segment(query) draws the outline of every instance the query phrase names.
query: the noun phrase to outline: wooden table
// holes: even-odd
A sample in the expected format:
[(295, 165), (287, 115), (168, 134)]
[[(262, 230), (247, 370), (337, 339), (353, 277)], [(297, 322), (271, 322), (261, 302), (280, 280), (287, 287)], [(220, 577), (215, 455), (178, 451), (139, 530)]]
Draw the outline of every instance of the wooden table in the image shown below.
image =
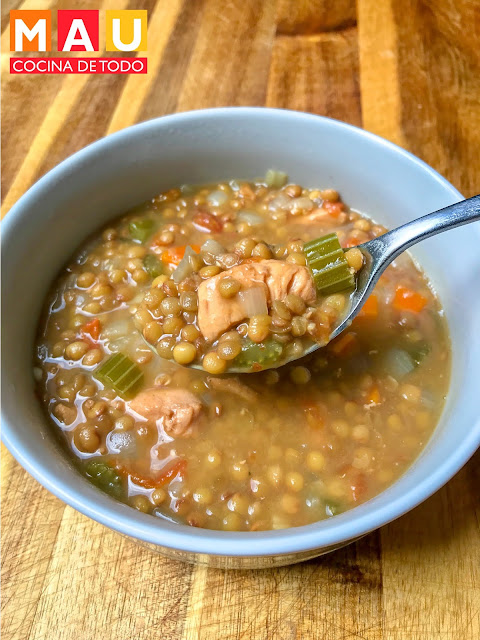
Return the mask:
[[(149, 73), (145, 76), (10, 76), (4, 72), (2, 139), (3, 145), (2, 185), (5, 211), (45, 172), (89, 142), (133, 123), (175, 111), (224, 105), (265, 105), (314, 112), (362, 126), (405, 147), (435, 167), (467, 196), (480, 192), (480, 1), (470, 0), (358, 0), (320, 0), (147, 0), (131, 3), (126, 0), (63, 2), (52, 0), (5, 0), (2, 12), (2, 69), (8, 69), (8, 11), (13, 8), (100, 8), (101, 19), (106, 8), (147, 8), (149, 12)], [(410, 514), (336, 553), (297, 566), (258, 572), (226, 572), (181, 564), (155, 555), (80, 515), (44, 490), (4, 451), (2, 462), (3, 521), (3, 631), (5, 640), (251, 640), (349, 640), (479, 640), (480, 628), (479, 454), (442, 490)]]

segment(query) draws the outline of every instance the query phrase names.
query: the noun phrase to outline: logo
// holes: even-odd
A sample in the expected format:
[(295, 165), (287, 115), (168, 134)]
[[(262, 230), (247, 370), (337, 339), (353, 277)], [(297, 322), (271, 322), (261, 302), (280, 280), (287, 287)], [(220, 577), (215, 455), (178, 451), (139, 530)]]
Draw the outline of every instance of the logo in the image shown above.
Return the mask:
[(10, 51), (30, 51), (45, 52), (51, 50), (51, 11), (47, 10), (12, 10), (10, 13)]
[[(147, 59), (139, 57), (77, 57), (78, 52), (92, 53), (100, 51), (99, 10), (57, 10), (57, 52), (74, 55), (70, 57), (11, 57), (10, 62), (10, 72), (16, 74), (111, 73), (147, 73)], [(11, 10), (10, 15), (10, 51), (18, 53), (23, 52), (47, 53), (52, 51), (52, 10)], [(105, 52), (138, 52), (147, 50), (147, 10), (105, 10)]]

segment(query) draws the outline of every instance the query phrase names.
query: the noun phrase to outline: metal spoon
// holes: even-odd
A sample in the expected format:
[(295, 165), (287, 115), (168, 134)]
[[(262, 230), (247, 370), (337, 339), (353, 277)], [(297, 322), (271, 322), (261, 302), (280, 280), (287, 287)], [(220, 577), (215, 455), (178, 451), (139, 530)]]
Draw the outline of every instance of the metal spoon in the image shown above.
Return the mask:
[[(473, 222), (480, 220), (480, 194), (431, 213), (407, 223), (357, 247), (363, 254), (365, 262), (357, 277), (356, 288), (351, 298), (349, 313), (330, 335), (331, 341), (348, 327), (359, 312), (382, 274), (395, 258), (415, 244), (439, 233)], [(315, 345), (307, 353), (313, 352), (319, 346)]]
[[(362, 307), (381, 275), (393, 260), (416, 243), (442, 232), (466, 224), (480, 220), (480, 194), (421, 217), (356, 247), (362, 251), (365, 261), (364, 265), (357, 275), (356, 288), (351, 297), (349, 312), (339, 325), (332, 332), (329, 338), (330, 342), (349, 326)], [(325, 345), (314, 344), (298, 357), (302, 358)], [(249, 373), (248, 369), (229, 367), (227, 373)], [(281, 360), (278, 364), (274, 363), (269, 368), (277, 368), (297, 358), (293, 358), (289, 360)], [(201, 364), (193, 363), (188, 367), (203, 370)], [(156, 352), (152, 346), (147, 342), (150, 347)]]

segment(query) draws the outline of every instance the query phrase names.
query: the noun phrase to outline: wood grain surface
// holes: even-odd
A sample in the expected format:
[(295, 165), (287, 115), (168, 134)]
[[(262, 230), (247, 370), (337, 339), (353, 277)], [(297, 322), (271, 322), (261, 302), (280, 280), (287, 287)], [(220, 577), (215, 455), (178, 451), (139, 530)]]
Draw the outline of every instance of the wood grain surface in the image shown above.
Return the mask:
[[(266, 105), (310, 111), (362, 126), (409, 149), (440, 171), (467, 197), (480, 191), (480, 2), (476, 0), (358, 0), (245, 0), (77, 0), (5, 0), (2, 9), (2, 57), (3, 83), (2, 134), (3, 156), (2, 185), (4, 214), (35, 180), (69, 155), (98, 138), (136, 122), (175, 111), (226, 105)], [(442, 490), (406, 516), (342, 550), (299, 565), (264, 571), (222, 571), (178, 563), (153, 553), (87, 519), (59, 501), (40, 486), (3, 449), (2, 456), (2, 627), (4, 640), (348, 640), (477, 640), (480, 636), (480, 458), (478, 453)], [(145, 76), (9, 76), (8, 11), (14, 9), (92, 8), (98, 9), (145, 8), (149, 10), (149, 73)]]

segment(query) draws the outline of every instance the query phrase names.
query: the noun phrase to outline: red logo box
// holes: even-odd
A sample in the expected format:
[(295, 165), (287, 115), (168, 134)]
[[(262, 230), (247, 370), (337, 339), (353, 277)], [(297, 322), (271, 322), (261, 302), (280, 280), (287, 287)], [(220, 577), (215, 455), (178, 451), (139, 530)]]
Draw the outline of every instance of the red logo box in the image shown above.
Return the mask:
[(99, 10), (58, 10), (58, 50), (67, 52), (72, 51), (99, 51)]

